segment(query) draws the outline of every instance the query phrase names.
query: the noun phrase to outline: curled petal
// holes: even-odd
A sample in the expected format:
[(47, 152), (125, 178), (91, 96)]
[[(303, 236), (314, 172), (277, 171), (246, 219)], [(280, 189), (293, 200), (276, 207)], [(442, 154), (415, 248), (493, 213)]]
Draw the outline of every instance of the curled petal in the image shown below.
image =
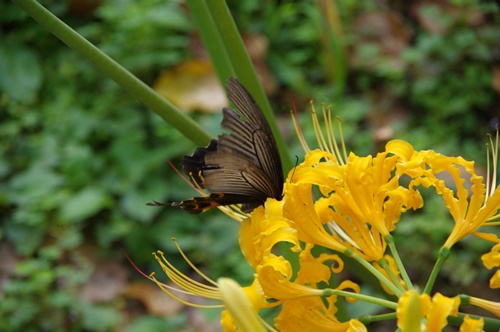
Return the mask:
[(496, 289), (500, 288), (500, 270), (496, 270), (494, 274), (490, 280), (490, 288), (495, 289)]
[(351, 320), (347, 322), (340, 322), (335, 316), (329, 307), (325, 306), (325, 304), (319, 297), (308, 297), (287, 301), (283, 304), (283, 308), (280, 314), (275, 320), (277, 328), (282, 331), (296, 331), (311, 332), (320, 331), (343, 332), (349, 331), (356, 332), (363, 332), (367, 331), (365, 326), (357, 320)]
[(483, 332), (484, 322), (482, 318), (478, 319), (474, 319), (466, 315), (464, 318), (463, 322), (460, 327), (459, 332)]
[(410, 144), (405, 141), (401, 140), (390, 140), (386, 145), (386, 151), (394, 154), (399, 157), (404, 161), (407, 161), (411, 159), (415, 152), (413, 148)]
[(491, 269), (495, 267), (500, 266), (500, 243), (499, 243), (492, 248), (490, 252), (481, 256), (481, 259), (486, 268)]
[[(340, 290), (347, 290), (349, 289), (353, 291), (354, 292), (359, 294), (360, 290), (360, 286), (357, 284), (349, 280), (345, 280), (335, 289)], [(347, 297), (345, 297), (346, 301), (352, 303), (356, 302), (358, 300), (353, 298)]]
[(266, 264), (258, 267), (257, 270), (257, 277), (262, 288), (266, 296), (280, 300), (288, 300), (310, 296), (319, 296), (323, 295), (323, 291), (321, 290), (308, 287), (290, 281), (292, 272), (289, 262), (284, 259), (283, 257), (274, 257), (266, 260)]
[(293, 244), (291, 251), (299, 251), (301, 250), (296, 229), (290, 227), (290, 223), (282, 214), (282, 210), (283, 202), (271, 198), (266, 201), (265, 207), (259, 207), (253, 211), (251, 217), (244, 220), (241, 224), (239, 232), (239, 237), (240, 247), (244, 256), (254, 269), (259, 265), (266, 256), (270, 254), (274, 246), (280, 242), (287, 242)]
[(459, 297), (448, 298), (439, 293), (437, 293), (433, 296), (432, 300), (427, 317), (427, 323), (428, 331), (441, 331), (447, 324), (447, 317), (450, 315), (455, 317), (458, 313), (458, 308), (460, 304), (460, 300)]

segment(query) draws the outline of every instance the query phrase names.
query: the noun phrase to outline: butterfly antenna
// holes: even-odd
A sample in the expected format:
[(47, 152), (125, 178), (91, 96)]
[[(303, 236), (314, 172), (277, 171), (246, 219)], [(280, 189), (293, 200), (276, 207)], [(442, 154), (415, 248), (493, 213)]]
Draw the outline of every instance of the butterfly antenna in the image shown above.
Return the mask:
[[(191, 181), (179, 171), (179, 169), (167, 158), (165, 158), (168, 163), (171, 167), (184, 182), (185, 182), (192, 188), (201, 194), (205, 195), (205, 192), (198, 187), (200, 186), (195, 186), (194, 183), (196, 183), (191, 175)], [(152, 202), (146, 203), (146, 205), (151, 206), (171, 206), (171, 203), (163, 203), (153, 200)]]
[(295, 154), (296, 161), (295, 165), (293, 169), (292, 174), (290, 178), (290, 183), (293, 183), (293, 177), (295, 173), (296, 168), (298, 165), (299, 161), (299, 157), (296, 155)]

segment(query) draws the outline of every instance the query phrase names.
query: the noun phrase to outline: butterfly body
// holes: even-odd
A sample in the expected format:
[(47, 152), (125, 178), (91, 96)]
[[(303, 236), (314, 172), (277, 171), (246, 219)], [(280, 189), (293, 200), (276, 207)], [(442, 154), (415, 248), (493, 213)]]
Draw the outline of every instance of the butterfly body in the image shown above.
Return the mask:
[(242, 212), (250, 212), (255, 208), (263, 204), (269, 196), (281, 200), (283, 188), (283, 175), (281, 161), (275, 140), (268, 124), (262, 112), (252, 97), (237, 79), (231, 77), (227, 86), (228, 98), (236, 107), (239, 113), (230, 108), (223, 108), (223, 114), (222, 127), (228, 130), (227, 134), (220, 135), (217, 140), (213, 138), (207, 147), (198, 147), (191, 156), (185, 156), (183, 162), (183, 170), (199, 187), (209, 190), (210, 195), (172, 203), (172, 206), (176, 206), (195, 214), (220, 205), (242, 204), (241, 208)]

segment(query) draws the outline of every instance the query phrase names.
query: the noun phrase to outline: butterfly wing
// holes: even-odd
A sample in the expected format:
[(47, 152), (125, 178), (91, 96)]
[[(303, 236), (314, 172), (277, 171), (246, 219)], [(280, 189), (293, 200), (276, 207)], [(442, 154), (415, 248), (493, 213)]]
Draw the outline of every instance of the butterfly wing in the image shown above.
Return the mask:
[(228, 151), (242, 156), (264, 172), (268, 181), (272, 184), (274, 191), (269, 197), (280, 199), (282, 195), (283, 185), (283, 173), (281, 161), (277, 145), (271, 130), (261, 110), (251, 95), (237, 79), (230, 77), (227, 88), (228, 98), (236, 107), (243, 117), (242, 119), (234, 110), (227, 108), (223, 109), (224, 117), (223, 115), (222, 127), (229, 130), (230, 133), (219, 136), (220, 151)]
[(269, 126), (262, 112), (252, 97), (237, 79), (230, 77), (227, 88), (228, 98), (236, 107), (241, 114), (229, 108), (224, 108), (222, 126), (230, 132), (220, 135), (217, 140), (212, 140), (207, 147), (200, 147), (190, 156), (185, 156), (183, 163), (183, 171), (190, 176), (200, 187), (209, 190), (212, 194), (208, 196), (195, 198), (172, 204), (192, 213), (199, 213), (215, 206), (235, 204), (242, 204), (242, 211), (249, 212), (258, 206), (263, 204), (269, 196), (281, 200), (283, 188), (283, 176), (281, 162), (277, 146)]
[(219, 205), (243, 204), (241, 208), (243, 212), (250, 212), (256, 207), (263, 204), (267, 198), (274, 194), (274, 189), (270, 183), (266, 179), (266, 174), (260, 169), (246, 160), (237, 155), (217, 151), (214, 153), (206, 154), (204, 159), (206, 167), (203, 167), (197, 178), (202, 180), (197, 183), (210, 190), (211, 195), (203, 197), (197, 197), (174, 204), (174, 206), (178, 206), (191, 213), (198, 213)]

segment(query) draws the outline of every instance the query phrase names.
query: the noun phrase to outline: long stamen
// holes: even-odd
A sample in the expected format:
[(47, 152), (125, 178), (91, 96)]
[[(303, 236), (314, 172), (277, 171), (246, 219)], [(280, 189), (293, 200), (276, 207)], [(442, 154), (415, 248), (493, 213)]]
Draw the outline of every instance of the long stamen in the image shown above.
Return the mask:
[(325, 124), (325, 129), (327, 134), (327, 138), (329, 146), (329, 151), (332, 152), (336, 150), (335, 148), (336, 144), (334, 143), (335, 139), (331, 118), (331, 108), (332, 107), (328, 106), (328, 113), (326, 110), (323, 104), (322, 107), (323, 116)]
[[(496, 188), (496, 176), (498, 161), (499, 134), (497, 125), (495, 140), (493, 140), (492, 136), (488, 134), (488, 136), (490, 143), (486, 146), (490, 147), (487, 150), (487, 177), (486, 186), (487, 184), (486, 193), (486, 199), (491, 195), (492, 195)], [(490, 155), (489, 150), (491, 149), (491, 170), (490, 167)]]
[[(491, 191), (490, 190), (491, 183), (490, 174), (490, 151), (489, 153), (490, 147), (491, 144), (486, 144), (487, 150), (486, 148), (487, 158), (487, 163), (486, 168), (487, 166), (486, 173), (486, 198), (489, 197)], [(491, 135), (488, 134), (490, 141), (491, 143)], [(492, 148), (491, 148), (492, 150), (494, 149)]]
[(346, 162), (348, 157), (347, 156), (347, 149), (346, 149), (344, 137), (342, 127), (342, 118), (338, 116), (337, 116), (339, 131), (340, 140), (342, 145), (343, 157), (342, 159), (340, 153), (338, 153), (338, 158), (340, 163), (345, 164)]
[(173, 294), (173, 292), (190, 295), (200, 296), (211, 299), (218, 300), (222, 300), (221, 294), (217, 284), (203, 274), (196, 268), (184, 254), (178, 245), (175, 239), (177, 247), (181, 254), (191, 267), (202, 277), (209, 282), (214, 283), (214, 286), (206, 285), (190, 278), (174, 267), (164, 256), (163, 252), (159, 251), (153, 254), (156, 260), (158, 261), (164, 272), (174, 284), (175, 284), (180, 288), (175, 288), (161, 283), (155, 278), (155, 274), (153, 272), (150, 276), (153, 280), (167, 295), (184, 304), (195, 307), (202, 308), (221, 308), (225, 306), (223, 304), (213, 305), (202, 305), (185, 300)]
[(318, 143), (320, 149), (324, 151), (331, 152), (328, 148), (328, 144), (327, 144), (322, 131), (321, 126), (318, 119), (316, 111), (313, 104), (311, 104), (311, 108), (312, 118), (314, 129), (316, 135), (316, 139)]
[(179, 252), (192, 269), (196, 272), (204, 279), (208, 282), (216, 286), (217, 286), (217, 283), (211, 279), (199, 270), (188, 258), (180, 247), (176, 239), (177, 238), (172, 238)]
[(291, 116), (294, 129), (297, 134), (297, 136), (302, 147), (305, 152), (308, 153), (311, 151), (307, 144), (307, 143), (303, 134), (303, 132), (299, 124), (298, 117), (296, 110), (292, 111), (291, 112)]
[(495, 143), (492, 147), (492, 153), (493, 171), (492, 169), (493, 175), (491, 193), (496, 189), (496, 175), (497, 171), (498, 155), (499, 134), (499, 129), (497, 124), (496, 131)]

